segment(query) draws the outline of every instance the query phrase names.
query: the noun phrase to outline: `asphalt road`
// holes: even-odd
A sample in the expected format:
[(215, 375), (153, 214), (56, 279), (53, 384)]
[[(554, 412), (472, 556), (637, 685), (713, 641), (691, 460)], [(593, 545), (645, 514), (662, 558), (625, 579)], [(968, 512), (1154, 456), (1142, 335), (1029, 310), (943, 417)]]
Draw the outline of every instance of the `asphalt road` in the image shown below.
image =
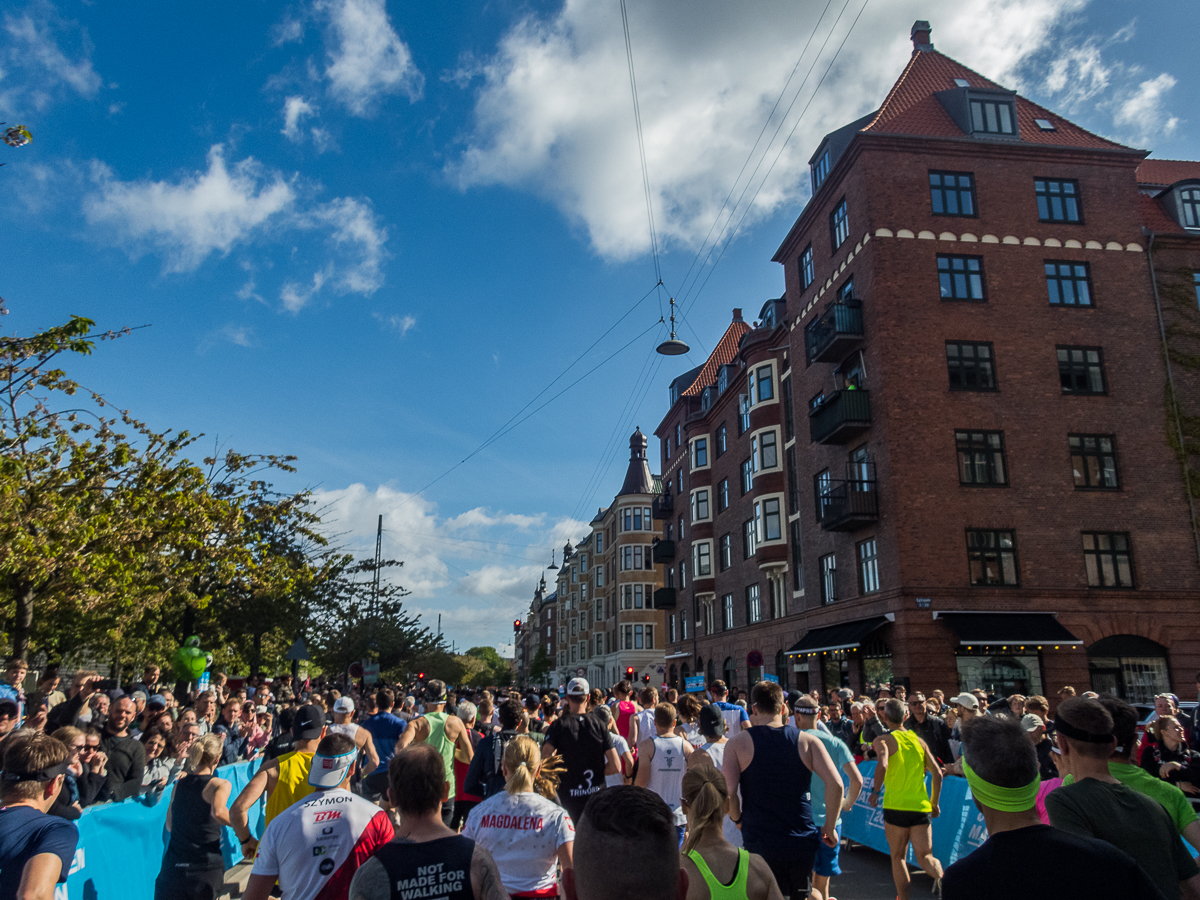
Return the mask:
[[(838, 900), (894, 900), (896, 894), (891, 875), (890, 861), (888, 856), (876, 850), (856, 844), (853, 849), (843, 850), (840, 856), (840, 864), (843, 874), (831, 879), (831, 895)], [(923, 900), (927, 897), (932, 897), (932, 880), (917, 868), (910, 866), (912, 875), (911, 900)]]

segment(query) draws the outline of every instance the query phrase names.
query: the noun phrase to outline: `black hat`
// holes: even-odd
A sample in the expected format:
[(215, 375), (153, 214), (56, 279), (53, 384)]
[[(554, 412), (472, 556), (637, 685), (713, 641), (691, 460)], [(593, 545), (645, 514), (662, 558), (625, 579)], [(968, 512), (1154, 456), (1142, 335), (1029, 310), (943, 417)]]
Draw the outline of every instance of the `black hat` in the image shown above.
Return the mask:
[(292, 735), (297, 740), (312, 740), (320, 738), (325, 726), (325, 712), (318, 706), (311, 704), (302, 706), (296, 711), (292, 725)]
[(713, 738), (719, 738), (726, 732), (726, 722), (721, 712), (717, 707), (710, 705), (705, 705), (700, 709), (699, 720), (699, 728), (702, 735)]

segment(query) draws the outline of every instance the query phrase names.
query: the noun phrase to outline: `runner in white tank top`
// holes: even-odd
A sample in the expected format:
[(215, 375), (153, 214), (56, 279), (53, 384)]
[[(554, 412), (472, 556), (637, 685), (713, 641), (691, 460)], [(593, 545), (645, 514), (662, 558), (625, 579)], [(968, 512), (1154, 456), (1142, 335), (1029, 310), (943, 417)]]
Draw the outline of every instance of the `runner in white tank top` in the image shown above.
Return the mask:
[(694, 751), (693, 745), (672, 733), (675, 723), (675, 709), (668, 703), (661, 703), (654, 708), (654, 722), (657, 733), (655, 737), (642, 741), (639, 747), (639, 766), (635, 784), (653, 791), (673, 810), (677, 827), (686, 826), (686, 815), (681, 808), (682, 780), (688, 758)]
[(333, 708), (335, 721), (326, 726), (327, 733), (343, 734), (353, 740), (360, 754), (361, 777), (366, 777), (379, 766), (379, 759), (371, 733), (364, 728), (351, 722), (355, 709), (355, 704), (349, 696), (343, 696), (336, 701)]
[[(700, 732), (707, 740), (697, 747), (697, 753), (690, 758), (688, 767), (706, 764), (709, 760), (716, 769), (722, 770), (724, 753), (728, 743), (724, 738), (726, 731), (726, 724), (721, 710), (713, 706), (706, 706), (701, 709), (699, 717)], [(743, 847), (741, 832), (727, 814), (723, 821), (723, 837), (737, 848)]]

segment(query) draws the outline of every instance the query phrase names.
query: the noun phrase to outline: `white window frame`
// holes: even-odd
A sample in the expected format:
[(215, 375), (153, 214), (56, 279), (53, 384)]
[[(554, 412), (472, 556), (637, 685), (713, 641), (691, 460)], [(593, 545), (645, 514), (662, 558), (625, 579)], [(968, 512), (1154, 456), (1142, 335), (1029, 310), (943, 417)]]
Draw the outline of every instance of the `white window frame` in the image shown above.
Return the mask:
[[(774, 359), (746, 366), (747, 377), (747, 394), (750, 408), (762, 405), (767, 405), (779, 402), (779, 385), (778, 368)], [(759, 381), (760, 369), (769, 368), (770, 374), (771, 397), (762, 400), (759, 395)]]
[(694, 578), (712, 577), (713, 543), (710, 539), (693, 543), (692, 547), (693, 565), (692, 569)]
[(674, 613), (668, 617), (669, 638), (668, 643), (675, 643), (677, 639), (676, 636), (676, 617)]
[[(690, 498), (691, 520), (693, 524), (700, 522), (712, 522), (712, 512), (711, 491), (709, 487), (702, 487), (691, 490)], [(700, 508), (702, 494), (703, 496), (703, 512)]]
[[(752, 473), (756, 474), (763, 471), (780, 471), (782, 467), (781, 457), (782, 439), (781, 431), (779, 425), (756, 430), (751, 437), (752, 457)], [(767, 465), (763, 457), (764, 449), (762, 437), (767, 434), (771, 434), (774, 438), (774, 450), (775, 460), (773, 465)]]
[(746, 587), (748, 624), (755, 624), (762, 621), (761, 586), (756, 583)]
[[(755, 548), (763, 546), (780, 544), (786, 542), (786, 532), (784, 526), (786, 518), (786, 509), (784, 505), (784, 498), (782, 494), (769, 494), (756, 498), (754, 505), (754, 516)], [(766, 505), (770, 501), (778, 504), (779, 537), (767, 539), (766, 534)]]
[[(709, 435), (699, 435), (689, 440), (689, 457), (692, 471), (705, 470), (711, 468), (713, 446)], [(704, 442), (705, 454), (705, 463), (697, 463), (697, 446), (699, 442)]]
[(730, 630), (734, 627), (733, 604), (733, 593), (727, 593), (723, 595), (722, 602), (723, 622), (724, 630)]

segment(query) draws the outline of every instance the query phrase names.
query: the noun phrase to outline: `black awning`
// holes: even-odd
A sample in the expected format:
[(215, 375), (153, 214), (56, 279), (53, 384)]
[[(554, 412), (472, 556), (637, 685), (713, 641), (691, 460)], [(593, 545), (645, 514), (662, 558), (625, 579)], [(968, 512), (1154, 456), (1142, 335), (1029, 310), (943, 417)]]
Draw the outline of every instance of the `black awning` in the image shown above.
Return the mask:
[(948, 626), (958, 637), (962, 645), (995, 646), (1052, 645), (1082, 645), (1083, 642), (1057, 621), (1053, 613), (1040, 613), (949, 612), (936, 614), (936, 618)]
[(872, 618), (809, 630), (802, 639), (787, 651), (785, 655), (798, 655), (859, 647), (864, 640), (873, 632), (890, 621), (887, 616), (877, 616)]

